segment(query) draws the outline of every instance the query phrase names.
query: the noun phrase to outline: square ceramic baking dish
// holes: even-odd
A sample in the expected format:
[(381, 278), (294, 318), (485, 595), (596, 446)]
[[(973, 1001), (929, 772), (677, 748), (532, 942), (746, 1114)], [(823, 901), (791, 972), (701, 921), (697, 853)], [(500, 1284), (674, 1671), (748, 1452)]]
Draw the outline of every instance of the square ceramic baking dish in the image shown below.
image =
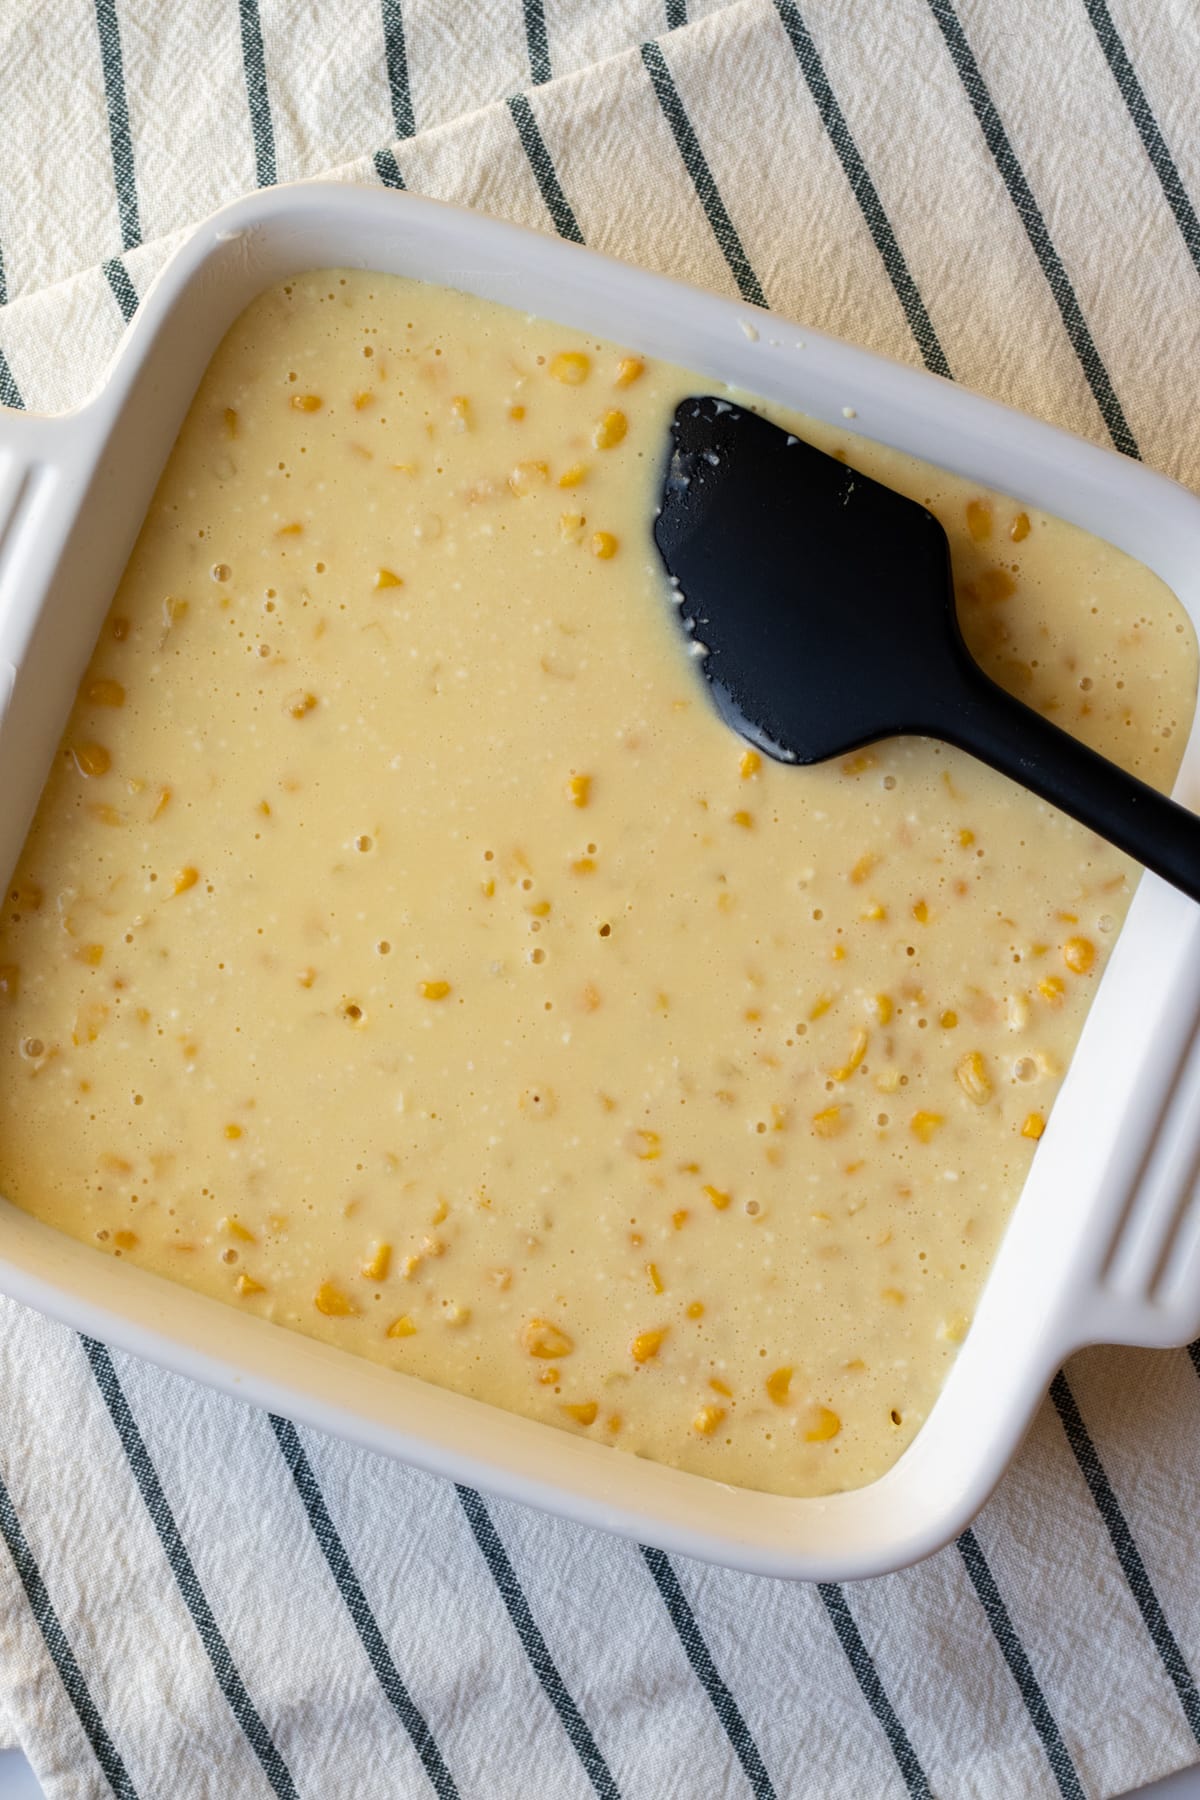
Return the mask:
[[(1149, 874), (1141, 881), (963, 1347), (929, 1419), (897, 1465), (871, 1486), (825, 1499), (792, 1499), (737, 1489), (623, 1454), (352, 1357), (107, 1257), (0, 1201), (0, 1290), (78, 1328), (258, 1404), (473, 1485), (673, 1550), (765, 1573), (813, 1579), (856, 1578), (888, 1571), (937, 1549), (971, 1519), (1003, 1471), (1060, 1361), (1093, 1341), (1172, 1346), (1200, 1333), (1200, 1047), (1200, 908)], [(1143, 468), (928, 375), (566, 243), (406, 195), (311, 184), (267, 193), (227, 209), (196, 231), (147, 293), (103, 389), (76, 413), (50, 418), (0, 413), (0, 875), (12, 872), (84, 666), (187, 408), (215, 348), (240, 311), (266, 286), (312, 268), (354, 265), (456, 287), (662, 357), (832, 422), (854, 407), (855, 430), (1057, 515), (1113, 542), (1159, 574), (1200, 626), (1200, 500)], [(1200, 742), (1192, 729), (1175, 795), (1200, 802)]]

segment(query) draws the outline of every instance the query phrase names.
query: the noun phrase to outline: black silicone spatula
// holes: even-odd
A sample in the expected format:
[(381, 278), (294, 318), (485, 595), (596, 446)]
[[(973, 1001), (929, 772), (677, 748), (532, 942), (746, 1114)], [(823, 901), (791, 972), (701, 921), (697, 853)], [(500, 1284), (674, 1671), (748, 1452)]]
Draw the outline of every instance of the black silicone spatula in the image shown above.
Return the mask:
[(737, 405), (707, 396), (682, 402), (675, 415), (671, 458), (654, 535), (718, 707), (735, 730), (779, 761), (811, 764), (895, 734), (932, 736), (967, 750), (1059, 807), (1192, 896), (1200, 900), (1200, 819), (1125, 772), (1008, 694), (983, 672), (966, 648), (956, 617), (947, 538), (937, 519), (921, 507)]

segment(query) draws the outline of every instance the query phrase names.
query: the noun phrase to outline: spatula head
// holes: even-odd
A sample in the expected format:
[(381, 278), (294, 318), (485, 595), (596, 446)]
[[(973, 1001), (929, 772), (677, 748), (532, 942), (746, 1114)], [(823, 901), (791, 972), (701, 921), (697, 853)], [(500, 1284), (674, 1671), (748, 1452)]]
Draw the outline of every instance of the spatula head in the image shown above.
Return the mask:
[(885, 736), (936, 731), (949, 692), (961, 686), (966, 655), (955, 615), (947, 540), (939, 523), (923, 508), (740, 406), (711, 397), (684, 400), (674, 416), (671, 457), (653, 534), (679, 601), (682, 619), (721, 711), (735, 729), (779, 760), (812, 763)]

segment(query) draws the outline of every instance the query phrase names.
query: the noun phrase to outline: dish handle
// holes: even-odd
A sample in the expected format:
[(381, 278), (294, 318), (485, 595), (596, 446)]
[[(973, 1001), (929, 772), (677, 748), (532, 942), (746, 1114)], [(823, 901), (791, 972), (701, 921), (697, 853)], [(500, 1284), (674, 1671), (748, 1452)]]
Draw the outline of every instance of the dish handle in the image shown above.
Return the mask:
[(59, 563), (63, 542), (74, 521), (91, 466), (94, 433), (89, 429), (86, 412), (47, 418), (0, 407), (0, 718), (11, 695), (13, 676), (22, 661), (48, 587)]
[(1067, 1332), (1071, 1349), (1096, 1342), (1162, 1348), (1182, 1346), (1200, 1338), (1200, 1021), (1193, 1012), (1193, 1022), (1159, 1106), (1124, 1202), (1114, 1209), (1112, 1229), (1099, 1255), (1084, 1303), (1075, 1302)]

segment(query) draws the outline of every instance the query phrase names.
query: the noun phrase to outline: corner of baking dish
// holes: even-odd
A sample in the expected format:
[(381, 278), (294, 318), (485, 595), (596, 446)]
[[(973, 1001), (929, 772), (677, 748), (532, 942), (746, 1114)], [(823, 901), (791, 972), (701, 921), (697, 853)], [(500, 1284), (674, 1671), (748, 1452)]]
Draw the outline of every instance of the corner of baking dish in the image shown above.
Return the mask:
[[(1000, 1475), (1060, 1359), (1088, 1341), (1177, 1344), (1200, 1332), (1200, 1208), (1193, 1199), (1200, 1162), (1200, 909), (1158, 879), (1143, 877), (961, 1352), (931, 1415), (897, 1466), (869, 1487), (823, 1499), (792, 1499), (735, 1489), (629, 1456), (353, 1358), (102, 1256), (0, 1202), (0, 1290), (187, 1375), (435, 1471), (672, 1549), (768, 1573), (819, 1579), (875, 1575), (933, 1551), (970, 1519)], [(14, 864), (77, 684), (187, 406), (220, 339), (239, 312), (270, 283), (321, 265), (377, 268), (455, 287), (615, 339), (832, 422), (852, 406), (857, 431), (1072, 521), (1142, 560), (1172, 588), (1200, 631), (1200, 502), (1164, 477), (941, 380), (732, 302), (514, 226), (409, 196), (312, 183), (256, 196), (222, 212), (196, 231), (147, 293), (103, 389), (76, 413), (48, 419), (0, 413), (0, 866)], [(1176, 792), (1185, 803), (1200, 801), (1200, 736), (1193, 723)]]

